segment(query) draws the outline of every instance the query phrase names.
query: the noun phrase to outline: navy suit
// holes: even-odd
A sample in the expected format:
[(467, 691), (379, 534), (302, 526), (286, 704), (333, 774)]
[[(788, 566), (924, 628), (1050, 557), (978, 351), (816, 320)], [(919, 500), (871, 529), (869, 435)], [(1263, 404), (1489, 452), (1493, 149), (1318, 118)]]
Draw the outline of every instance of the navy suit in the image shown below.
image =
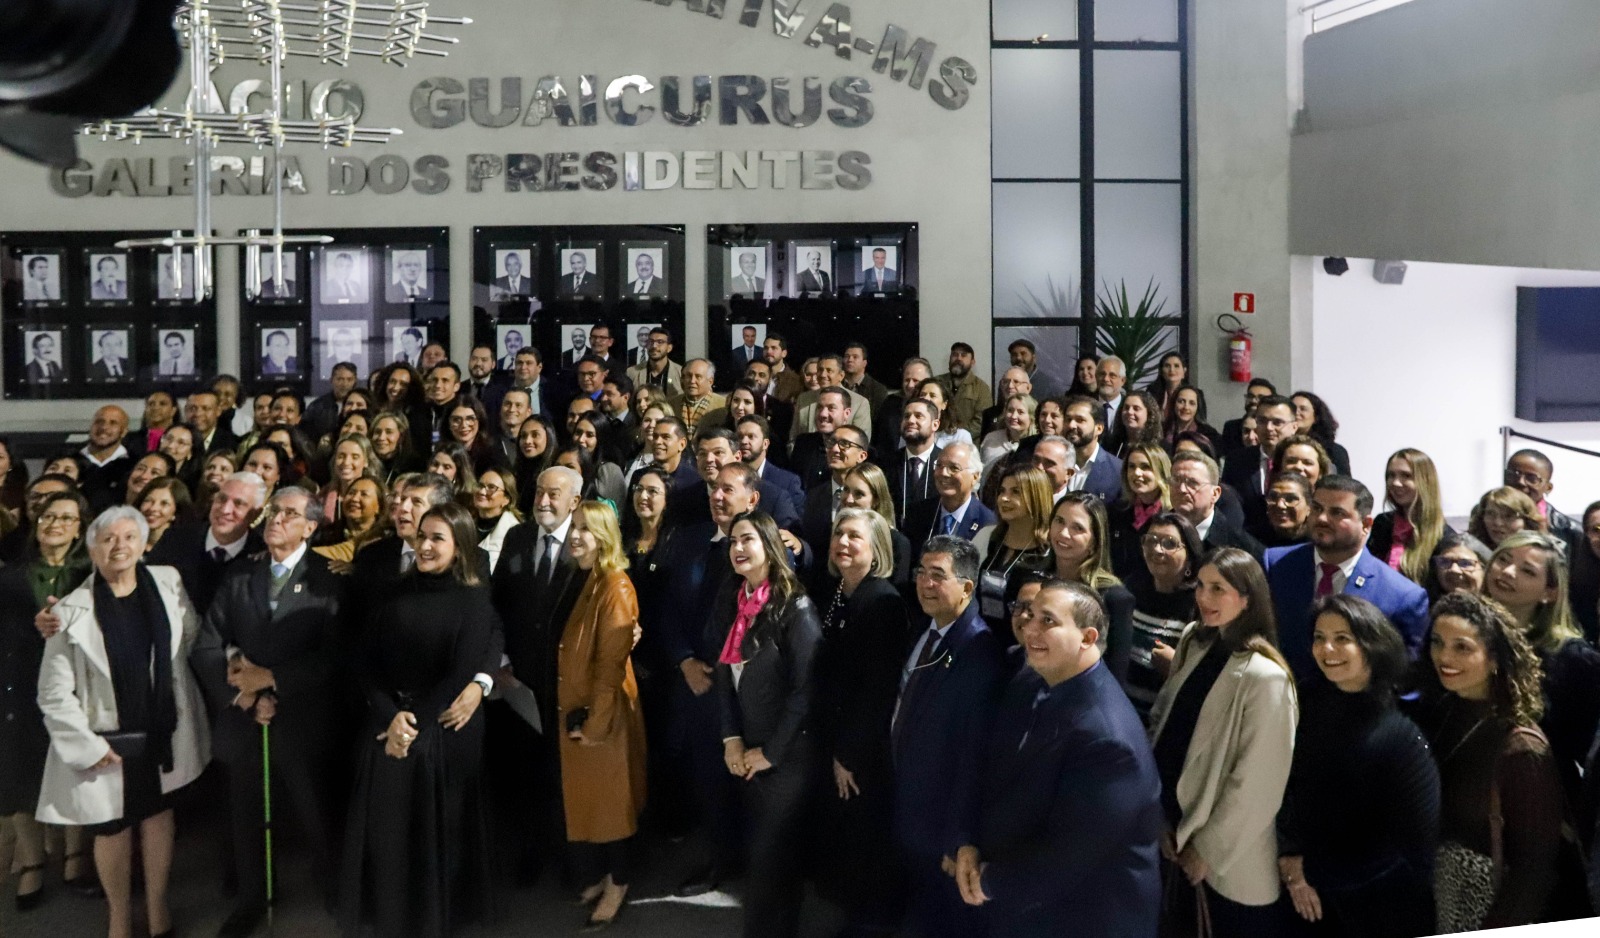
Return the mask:
[(1089, 463), (1088, 478), (1080, 490), (1095, 494), (1108, 505), (1121, 499), (1122, 487), (1121, 479), (1123, 464), (1102, 442), (1093, 462)]
[[(1003, 645), (985, 625), (975, 600), (965, 608), (945, 634), (933, 663), (910, 672), (901, 688), (891, 729), (891, 751), (895, 768), (894, 833), (904, 859), (908, 884), (911, 933), (965, 938), (982, 932), (977, 910), (964, 904), (954, 883), (940, 868), (942, 857), (954, 857), (960, 846), (969, 842), (976, 822), (983, 746), (989, 730), (992, 709), (1006, 675)], [(902, 660), (906, 660), (932, 623), (924, 615)]]
[(1244, 511), (1244, 529), (1259, 539), (1261, 534), (1269, 530), (1260, 460), (1262, 455), (1258, 447), (1238, 450), (1229, 454), (1223, 468), (1221, 481), (1236, 491)]
[[(763, 483), (763, 488), (769, 485), (786, 498), (796, 518), (803, 514), (806, 498), (805, 489), (798, 475), (776, 465), (769, 457), (763, 464), (759, 474)], [(765, 506), (767, 496), (763, 493), (763, 502)]]
[(244, 547), (229, 560), (219, 563), (208, 554), (205, 547), (209, 524), (202, 520), (172, 526), (145, 558), (149, 565), (172, 566), (178, 570), (186, 592), (199, 615), (204, 617), (228, 570), (234, 561), (246, 558), (264, 549), (259, 528), (253, 528), (247, 533)]
[(882, 460), (881, 464), (895, 508), (895, 516), (903, 521), (912, 506), (926, 499), (933, 498), (938, 494), (933, 483), (933, 466), (942, 450), (935, 445), (921, 457), (923, 461), (920, 486), (912, 486), (907, 476), (908, 453), (904, 448), (891, 449), (892, 454)]
[[(1275, 606), (1280, 649), (1292, 667), (1297, 679), (1304, 679), (1317, 671), (1310, 653), (1312, 626), (1310, 612), (1320, 574), (1316, 568), (1314, 544), (1267, 549), (1265, 556), (1265, 567)], [(1400, 632), (1412, 656), (1416, 657), (1429, 624), (1429, 602), (1424, 590), (1363, 549), (1343, 589), (1343, 593), (1366, 600), (1379, 608)]]
[(1034, 672), (1026, 668), (1008, 686), (995, 718), (975, 843), (984, 862), (983, 889), (991, 901), (983, 906), (990, 935), (1023, 938), (1061, 935), (1066, 922), (1075, 934), (1129, 938), (1152, 938), (1157, 933), (1161, 896), (1159, 840), (1166, 826), (1160, 804), (1161, 782), (1142, 723), (1114, 675), (1103, 662), (1052, 689)]
[[(932, 537), (940, 533), (937, 529), (941, 506), (939, 498), (935, 497), (912, 505), (901, 522), (901, 530), (910, 541), (913, 549), (919, 553), (923, 544)], [(997, 515), (979, 501), (975, 492), (951, 533), (970, 542), (983, 527), (997, 523)]]

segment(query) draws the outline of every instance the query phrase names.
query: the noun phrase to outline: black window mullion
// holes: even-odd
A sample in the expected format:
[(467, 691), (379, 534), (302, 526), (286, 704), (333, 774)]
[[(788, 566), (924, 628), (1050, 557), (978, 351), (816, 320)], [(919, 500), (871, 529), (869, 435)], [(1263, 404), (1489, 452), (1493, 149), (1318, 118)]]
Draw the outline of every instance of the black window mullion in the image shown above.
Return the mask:
[(1095, 222), (1094, 199), (1095, 158), (1094, 107), (1094, 24), (1095, 0), (1080, 0), (1078, 7), (1078, 37), (1082, 44), (1079, 53), (1080, 75), (1080, 107), (1079, 112), (1080, 134), (1080, 299), (1082, 311), (1079, 342), (1080, 356), (1086, 348), (1092, 353), (1096, 349), (1095, 332)]

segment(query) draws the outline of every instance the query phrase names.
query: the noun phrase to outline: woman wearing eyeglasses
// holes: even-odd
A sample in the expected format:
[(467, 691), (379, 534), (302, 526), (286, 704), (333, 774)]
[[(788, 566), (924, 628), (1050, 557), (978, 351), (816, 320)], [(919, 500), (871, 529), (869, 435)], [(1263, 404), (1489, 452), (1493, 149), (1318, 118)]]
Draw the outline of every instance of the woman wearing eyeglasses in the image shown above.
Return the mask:
[[(25, 561), (0, 569), (0, 827), (15, 840), (15, 862), (18, 873), (16, 907), (20, 913), (36, 908), (44, 899), (45, 830), (34, 818), (50, 741), (37, 700), (38, 677), (45, 644), (33, 622), (35, 612), (44, 607), (49, 597), (65, 597), (79, 587), (91, 569), (81, 538), (88, 515), (88, 504), (76, 493), (58, 492), (44, 497), (28, 545)], [(83, 877), (84, 861), (81, 828), (70, 826), (66, 878), (70, 884)]]
[(1135, 599), (1131, 622), (1132, 637), (1127, 679), (1123, 685), (1141, 718), (1148, 722), (1150, 711), (1170, 671), (1173, 656), (1184, 627), (1194, 619), (1195, 576), (1206, 550), (1193, 525), (1183, 516), (1171, 511), (1158, 514), (1148, 522), (1140, 539), (1141, 564), (1131, 572), (1125, 584)]
[(477, 489), (473, 494), (473, 511), (477, 521), (477, 528), (481, 539), (478, 544), (488, 555), (491, 574), (497, 565), (503, 541), (510, 530), (523, 520), (516, 506), (519, 497), (514, 475), (507, 469), (492, 467), (479, 476)]
[(1449, 592), (1462, 591), (1474, 594), (1481, 593), (1488, 561), (1493, 551), (1470, 533), (1454, 533), (1442, 537), (1431, 558), (1428, 578), (1423, 584), (1428, 591), (1430, 603), (1436, 602)]
[(462, 396), (448, 414), (449, 437), (465, 449), (471, 462), (473, 476), (480, 475), (490, 467), (501, 465), (504, 460), (500, 449), (490, 437), (490, 425), (483, 405), (475, 398)]
[(1313, 484), (1307, 477), (1297, 471), (1274, 471), (1270, 479), (1266, 494), (1266, 527), (1260, 539), (1264, 547), (1278, 547), (1298, 545), (1310, 541), (1310, 521)]

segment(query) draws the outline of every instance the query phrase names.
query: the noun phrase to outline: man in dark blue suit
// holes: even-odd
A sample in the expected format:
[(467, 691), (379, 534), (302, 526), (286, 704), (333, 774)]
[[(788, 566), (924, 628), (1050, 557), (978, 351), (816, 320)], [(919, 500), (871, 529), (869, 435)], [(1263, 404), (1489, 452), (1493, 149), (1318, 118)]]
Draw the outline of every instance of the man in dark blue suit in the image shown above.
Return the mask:
[[(684, 485), (676, 489), (668, 507), (664, 524), (667, 529), (713, 520), (711, 505), (715, 500), (719, 474), (724, 467), (740, 463), (738, 444), (731, 431), (721, 427), (703, 430), (694, 440), (694, 465), (703, 485)], [(797, 533), (801, 530), (801, 514), (793, 508), (787, 495), (774, 484), (763, 480), (751, 470), (761, 509), (768, 512), (782, 531)]]
[(1024, 617), (1021, 636), (1028, 666), (1009, 684), (995, 718), (974, 840), (958, 851), (956, 881), (965, 902), (983, 909), (990, 935), (1023, 938), (1061, 935), (1066, 924), (1074, 934), (1105, 936), (1155, 936), (1158, 925), (1161, 891), (1159, 840), (1166, 827), (1160, 805), (1160, 777), (1141, 721), (1115, 677), (1102, 663), (1098, 643), (1108, 620), (1097, 594), (1079, 584), (1052, 580), (1041, 587)]
[(908, 930), (912, 935), (960, 938), (982, 934), (981, 920), (975, 909), (963, 903), (952, 877), (959, 848), (968, 843), (977, 818), (981, 757), (992, 710), (1005, 676), (1003, 647), (981, 618), (975, 595), (981, 557), (969, 541), (953, 536), (938, 536), (924, 546), (915, 579), (915, 591), (925, 618), (904, 659), (901, 687), (891, 725), (891, 751), (895, 775), (894, 835), (904, 863), (908, 893)]
[(913, 505), (901, 521), (901, 530), (916, 548), (934, 536), (951, 535), (971, 541), (981, 529), (997, 522), (997, 516), (975, 497), (974, 491), (982, 469), (982, 463), (975, 447), (968, 443), (958, 442), (945, 447), (933, 464), (934, 485), (938, 496)]
[[(735, 430), (740, 460), (753, 468), (765, 487), (769, 485), (786, 499), (797, 517), (803, 513), (805, 501), (805, 491), (799, 476), (773, 463), (769, 458), (772, 435), (772, 428), (768, 420), (761, 415), (751, 414), (740, 419)], [(773, 506), (767, 505), (769, 511)]]
[(1065, 420), (1063, 435), (1074, 446), (1076, 458), (1076, 470), (1069, 483), (1068, 490), (1089, 492), (1097, 495), (1108, 505), (1120, 499), (1122, 490), (1122, 461), (1101, 445), (1100, 440), (1105, 431), (1103, 410), (1097, 402), (1085, 396), (1073, 396), (1067, 400), (1064, 408)]
[(1316, 598), (1340, 592), (1366, 599), (1381, 610), (1400, 631), (1413, 657), (1417, 654), (1428, 625), (1428, 599), (1425, 591), (1364, 549), (1372, 523), (1373, 495), (1361, 482), (1337, 474), (1318, 480), (1312, 499), (1311, 543), (1267, 550), (1265, 564), (1276, 613), (1280, 649), (1299, 680), (1317, 670), (1310, 653), (1312, 626), (1309, 613)]
[(1279, 442), (1295, 432), (1294, 408), (1291, 400), (1282, 396), (1271, 395), (1259, 398), (1254, 409), (1259, 446), (1228, 452), (1221, 480), (1238, 494), (1244, 510), (1244, 529), (1259, 540), (1270, 534), (1265, 498), (1272, 471), (1271, 457)]

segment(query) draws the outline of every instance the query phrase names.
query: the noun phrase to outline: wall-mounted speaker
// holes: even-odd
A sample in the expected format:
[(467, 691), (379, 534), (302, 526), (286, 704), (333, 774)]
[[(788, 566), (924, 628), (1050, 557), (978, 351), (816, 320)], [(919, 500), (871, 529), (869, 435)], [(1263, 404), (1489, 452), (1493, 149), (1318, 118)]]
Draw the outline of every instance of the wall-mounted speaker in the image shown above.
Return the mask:
[(1392, 260), (1375, 260), (1373, 271), (1374, 279), (1381, 284), (1398, 285), (1402, 284), (1408, 267), (1404, 261)]

